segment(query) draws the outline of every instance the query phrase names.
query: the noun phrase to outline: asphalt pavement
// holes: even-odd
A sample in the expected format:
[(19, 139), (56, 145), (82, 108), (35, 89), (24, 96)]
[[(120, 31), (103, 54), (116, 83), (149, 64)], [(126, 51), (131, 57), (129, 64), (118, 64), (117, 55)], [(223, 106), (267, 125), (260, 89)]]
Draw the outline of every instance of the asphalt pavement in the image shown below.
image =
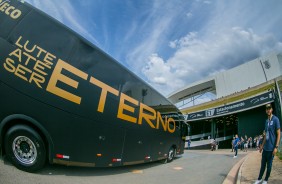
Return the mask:
[(6, 158), (0, 158), (0, 184), (15, 184), (13, 183), (22, 184), (31, 184), (35, 183), (46, 184), (62, 184), (66, 183), (95, 184), (108, 184), (112, 183), (119, 184), (173, 184), (171, 183), (184, 184), (190, 183), (197, 184), (204, 184), (208, 183), (217, 184), (221, 184), (233, 166), (247, 154), (245, 153), (239, 153), (239, 156), (235, 160), (230, 150), (219, 150), (215, 151), (203, 150), (190, 150), (185, 152), (182, 156), (176, 159), (171, 163), (164, 164), (159, 162), (156, 162), (139, 165), (113, 168), (93, 168), (71, 167), (56, 165), (46, 165), (44, 169), (37, 173), (27, 173), (19, 170), (13, 166), (11, 164)]

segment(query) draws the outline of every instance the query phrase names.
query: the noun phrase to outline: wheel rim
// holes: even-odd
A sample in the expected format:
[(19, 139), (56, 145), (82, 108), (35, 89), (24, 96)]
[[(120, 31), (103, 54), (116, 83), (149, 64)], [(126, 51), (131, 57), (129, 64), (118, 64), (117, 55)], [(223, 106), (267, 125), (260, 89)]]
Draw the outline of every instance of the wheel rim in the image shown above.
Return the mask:
[(15, 156), (19, 162), (25, 165), (33, 165), (36, 160), (37, 156), (37, 150), (35, 144), (27, 137), (23, 136), (19, 136), (15, 138), (12, 145), (13, 151), (13, 152)]
[(172, 148), (169, 152), (169, 157), (168, 155), (169, 160), (172, 160), (174, 156), (173, 152), (174, 154), (174, 150)]

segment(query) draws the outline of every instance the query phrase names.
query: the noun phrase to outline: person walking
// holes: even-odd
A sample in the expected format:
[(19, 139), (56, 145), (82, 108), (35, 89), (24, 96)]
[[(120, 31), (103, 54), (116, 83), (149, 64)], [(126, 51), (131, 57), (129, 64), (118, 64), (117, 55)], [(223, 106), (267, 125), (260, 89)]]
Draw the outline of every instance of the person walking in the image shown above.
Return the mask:
[[(279, 120), (276, 116), (272, 114), (273, 110), (271, 104), (267, 104), (266, 107), (266, 113), (268, 117), (265, 123), (265, 133), (264, 135), (262, 144), (259, 150), (261, 154), (262, 151), (261, 169), (260, 167), (260, 169), (259, 176), (255, 184), (258, 184), (262, 182), (262, 184), (267, 184), (271, 171), (273, 158), (277, 152), (280, 139), (280, 124)], [(264, 181), (262, 181), (262, 177), (264, 173), (266, 165), (267, 165), (267, 169), (266, 174)]]
[(235, 153), (234, 157), (232, 158), (237, 158), (238, 151), (238, 147), (240, 143), (240, 138), (239, 140), (237, 133), (235, 136), (234, 144), (233, 145)]

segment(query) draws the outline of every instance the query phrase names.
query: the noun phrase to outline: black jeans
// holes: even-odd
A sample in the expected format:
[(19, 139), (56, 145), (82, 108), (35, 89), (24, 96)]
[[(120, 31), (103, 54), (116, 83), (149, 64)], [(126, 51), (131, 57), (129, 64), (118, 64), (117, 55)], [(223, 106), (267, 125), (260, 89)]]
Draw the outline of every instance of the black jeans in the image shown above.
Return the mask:
[(267, 170), (266, 175), (264, 180), (267, 181), (268, 181), (268, 179), (270, 175), (272, 167), (273, 157), (274, 159), (273, 152), (274, 151), (264, 151), (263, 149), (261, 164), (261, 166), (259, 175), (258, 180), (261, 180), (265, 170), (266, 164), (267, 166)]
[(235, 151), (235, 156), (237, 156), (238, 151), (238, 147), (236, 145), (234, 149)]

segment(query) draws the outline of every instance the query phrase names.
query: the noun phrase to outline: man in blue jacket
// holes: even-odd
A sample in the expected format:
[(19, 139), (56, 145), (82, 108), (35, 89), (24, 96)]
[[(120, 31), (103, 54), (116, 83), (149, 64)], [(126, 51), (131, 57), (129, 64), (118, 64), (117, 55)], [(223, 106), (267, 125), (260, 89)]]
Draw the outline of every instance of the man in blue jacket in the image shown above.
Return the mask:
[[(262, 182), (262, 184), (267, 184), (268, 179), (270, 175), (272, 166), (272, 162), (274, 157), (277, 152), (280, 139), (280, 124), (279, 120), (276, 116), (272, 114), (273, 110), (271, 104), (267, 104), (266, 107), (266, 113), (268, 117), (265, 123), (265, 133), (262, 144), (260, 148), (260, 154), (262, 151), (262, 155), (261, 166), (260, 171), (258, 179), (254, 184), (258, 184)], [(264, 181), (262, 181), (262, 177), (264, 173), (266, 165), (267, 165), (267, 170), (266, 175)]]
[(235, 138), (234, 143), (233, 143), (235, 154), (233, 158), (237, 158), (238, 148), (238, 147), (240, 143), (240, 139), (239, 139), (237, 134), (236, 133)]

